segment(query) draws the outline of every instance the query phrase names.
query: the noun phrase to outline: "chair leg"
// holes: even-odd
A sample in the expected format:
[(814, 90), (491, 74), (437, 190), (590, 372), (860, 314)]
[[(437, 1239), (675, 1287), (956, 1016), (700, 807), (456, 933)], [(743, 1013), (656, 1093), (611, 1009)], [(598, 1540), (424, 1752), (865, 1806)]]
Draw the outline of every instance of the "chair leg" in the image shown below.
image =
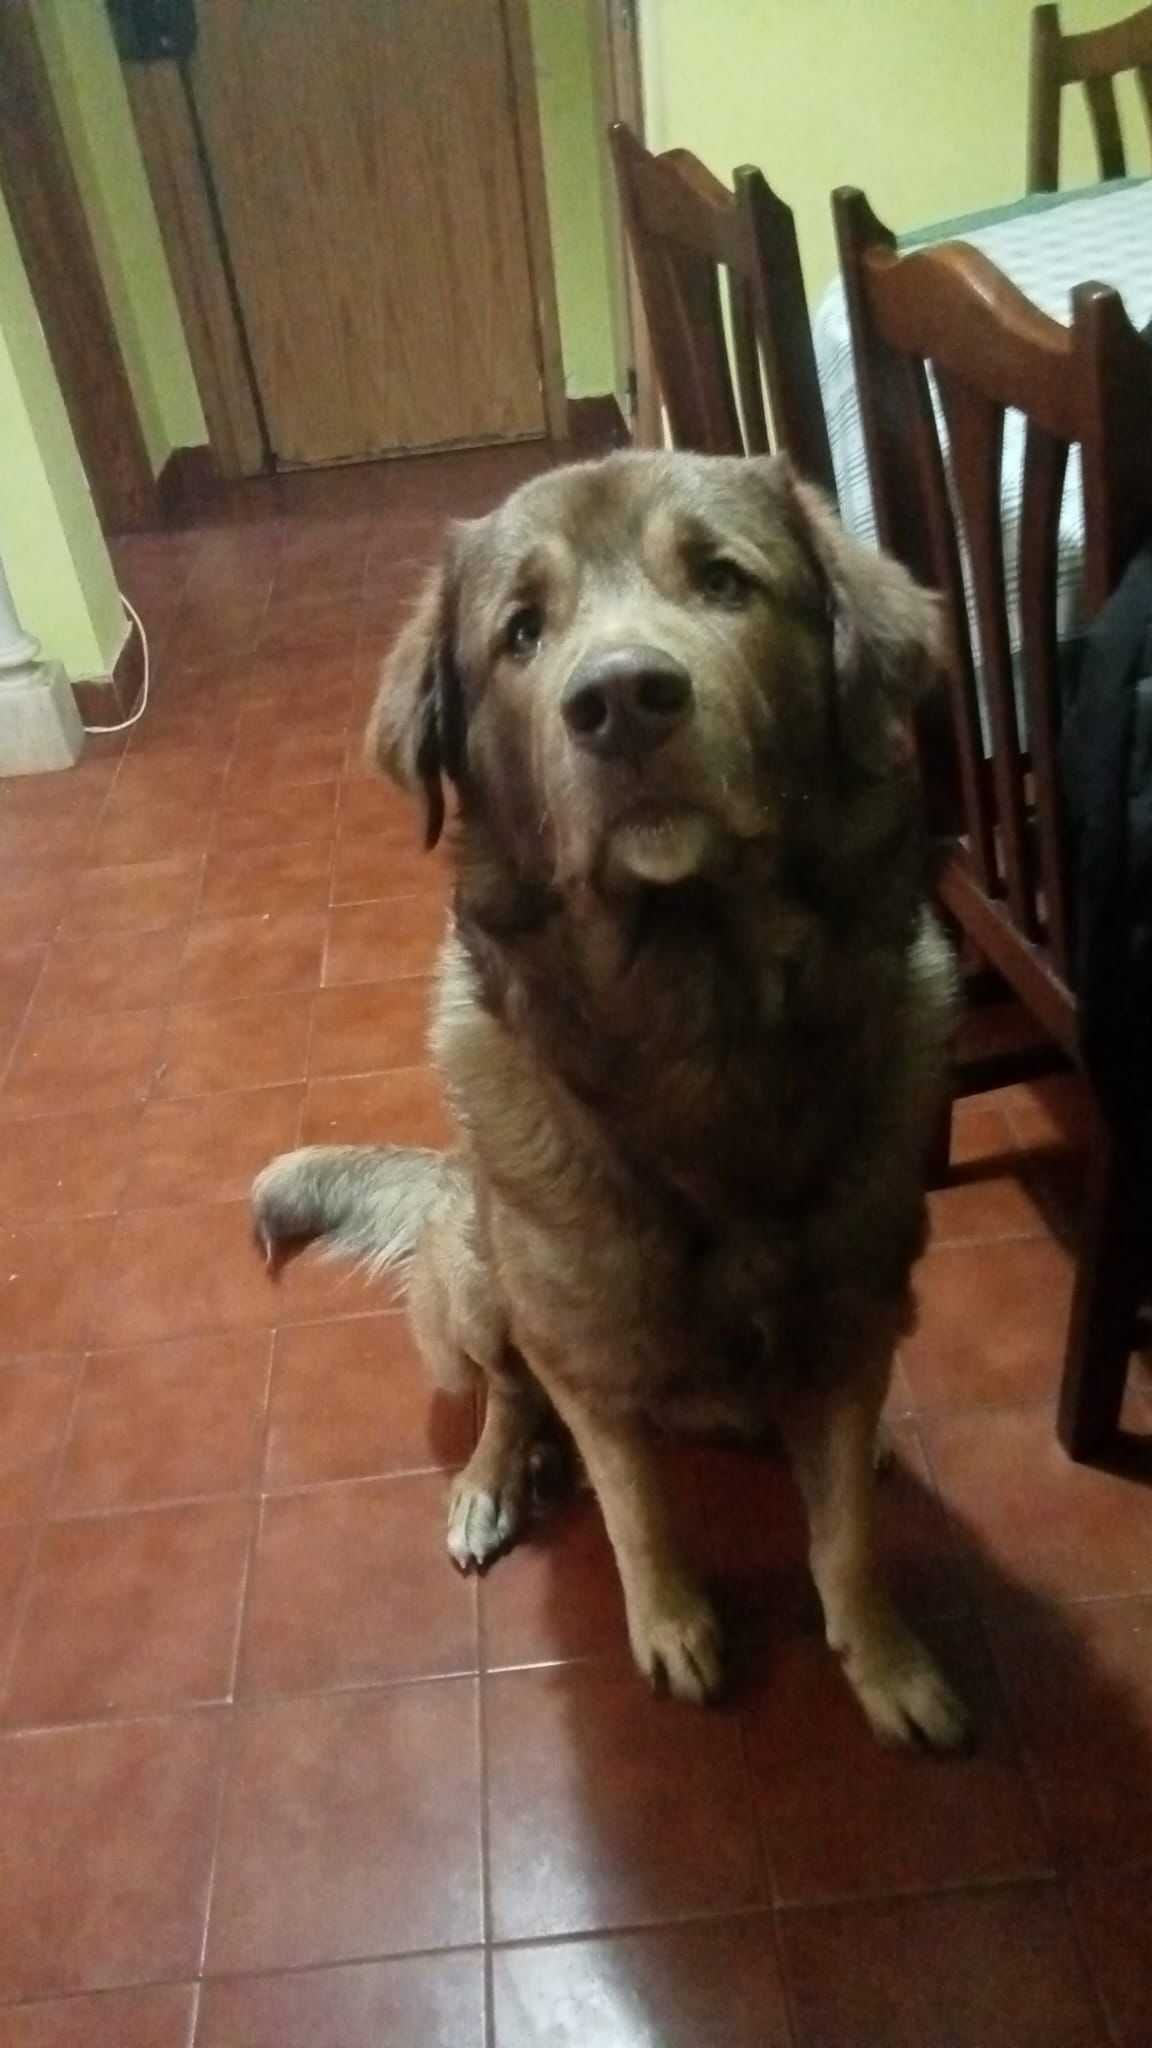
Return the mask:
[(1144, 1205), (1148, 1196), (1147, 1178), (1133, 1149), (1100, 1127), (1089, 1157), (1087, 1208), (1082, 1233), (1059, 1401), (1058, 1434), (1071, 1458), (1083, 1461), (1106, 1452), (1116, 1437), (1139, 1310), (1152, 1265), (1152, 1231)]
[(954, 1090), (950, 1081), (942, 1100), (930, 1135), (925, 1164), (926, 1186), (930, 1191), (946, 1185), (950, 1176)]

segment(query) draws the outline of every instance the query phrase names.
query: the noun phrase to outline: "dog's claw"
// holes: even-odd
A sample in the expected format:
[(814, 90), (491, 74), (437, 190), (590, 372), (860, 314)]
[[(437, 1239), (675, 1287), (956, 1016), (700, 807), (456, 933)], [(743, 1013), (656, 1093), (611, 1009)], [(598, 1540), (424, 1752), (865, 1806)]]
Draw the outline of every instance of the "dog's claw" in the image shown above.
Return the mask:
[(851, 1660), (845, 1660), (845, 1670), (877, 1739), (886, 1747), (918, 1746), (940, 1753), (963, 1751), (973, 1747), (974, 1731), (970, 1714), (921, 1644), (909, 1637), (898, 1656), (886, 1668), (854, 1667)]
[(655, 1691), (687, 1702), (704, 1703), (718, 1698), (724, 1687), (723, 1645), (719, 1625), (711, 1606), (702, 1598), (675, 1611), (652, 1616), (631, 1628), (635, 1660)]
[(455, 1488), (449, 1508), (447, 1546), (452, 1560), (461, 1572), (482, 1571), (511, 1545), (519, 1532), (523, 1518), (524, 1500), (522, 1487), (504, 1487), (498, 1495), (462, 1481)]

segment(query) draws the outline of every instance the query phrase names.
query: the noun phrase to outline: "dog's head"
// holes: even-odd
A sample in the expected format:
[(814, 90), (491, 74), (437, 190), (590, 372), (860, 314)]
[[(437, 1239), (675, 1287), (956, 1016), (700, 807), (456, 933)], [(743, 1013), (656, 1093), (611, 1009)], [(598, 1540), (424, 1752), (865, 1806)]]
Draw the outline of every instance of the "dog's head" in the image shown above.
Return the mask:
[(444, 780), (456, 786), (463, 824), (483, 820), (520, 877), (560, 888), (588, 881), (606, 890), (681, 883), (724, 859), (739, 842), (773, 839), (815, 794), (907, 773), (909, 712), (932, 674), (937, 636), (937, 603), (896, 564), (849, 539), (820, 495), (798, 481), (787, 462), (635, 453), (550, 472), (524, 486), (488, 517), (457, 525), (387, 663), (370, 741), (383, 768), (426, 800), (429, 844), (444, 825)]

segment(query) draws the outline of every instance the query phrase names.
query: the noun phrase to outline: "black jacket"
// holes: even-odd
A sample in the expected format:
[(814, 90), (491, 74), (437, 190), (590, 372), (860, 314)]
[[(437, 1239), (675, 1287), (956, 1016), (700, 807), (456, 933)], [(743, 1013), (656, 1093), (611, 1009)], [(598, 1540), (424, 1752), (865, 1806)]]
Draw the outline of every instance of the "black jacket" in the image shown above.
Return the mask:
[(1152, 1161), (1152, 544), (1136, 555), (1117, 589), (1084, 636), (1073, 664), (1062, 735), (1062, 770), (1071, 837), (1076, 987), (1081, 1004), (1081, 1053), (1106, 1112), (1121, 1130), (1137, 1138)]

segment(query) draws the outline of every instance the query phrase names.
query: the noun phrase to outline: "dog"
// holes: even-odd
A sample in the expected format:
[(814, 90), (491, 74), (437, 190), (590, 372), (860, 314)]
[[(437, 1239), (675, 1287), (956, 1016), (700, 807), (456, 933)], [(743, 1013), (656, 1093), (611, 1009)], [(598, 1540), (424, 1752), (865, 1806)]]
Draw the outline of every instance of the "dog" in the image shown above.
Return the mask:
[(871, 1532), (875, 1441), (896, 1343), (914, 1320), (909, 1274), (925, 1240), (924, 1165), (944, 1083), (955, 996), (950, 955), (926, 908), (926, 857), (911, 731), (915, 704), (938, 670), (938, 603), (896, 564), (846, 537), (829, 506), (780, 459), (627, 452), (537, 476), (486, 517), (457, 524), (386, 664), (369, 738), (381, 767), (423, 802), (429, 846), (453, 807), (454, 904), (441, 958), (431, 1044), (461, 1136), (454, 1152), (313, 1146), (273, 1161), (253, 1186), (254, 1226), (270, 1257), (305, 1239), (378, 1268), (402, 1265), (417, 1344), (440, 1382), (486, 1381), (484, 1429), (449, 1503), (448, 1548), (459, 1567), (484, 1569), (523, 1529), (535, 1451), (559, 1417), (581, 1456), (615, 1549), (635, 1663), (659, 1689), (702, 1702), (721, 1691), (725, 1665), (717, 1618), (673, 1537), (651, 1428), (778, 1427), (803, 1492), (827, 1637), (879, 1738), (952, 1750), (968, 1741), (967, 1712), (880, 1586)]

